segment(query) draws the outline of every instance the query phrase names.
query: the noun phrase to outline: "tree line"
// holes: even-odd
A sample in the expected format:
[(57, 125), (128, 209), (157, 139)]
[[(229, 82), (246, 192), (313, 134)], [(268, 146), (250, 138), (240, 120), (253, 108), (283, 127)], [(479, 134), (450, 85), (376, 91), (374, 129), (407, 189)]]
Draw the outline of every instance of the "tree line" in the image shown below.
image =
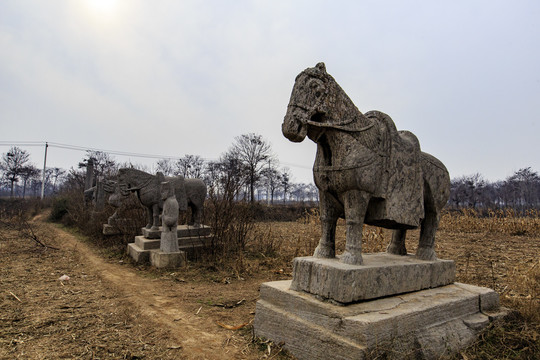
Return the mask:
[(540, 209), (540, 177), (537, 172), (532, 170), (530, 166), (518, 170), (504, 180), (494, 182), (490, 182), (478, 173), (457, 178), (451, 179), (451, 193), (448, 206), (452, 209), (457, 209), (470, 208), (476, 210), (482, 210), (510, 208), (522, 213), (530, 209)]
[[(198, 155), (187, 154), (177, 160), (167, 159), (158, 160), (155, 166), (155, 171), (161, 171), (165, 176), (181, 175), (187, 178), (202, 178), (207, 185), (211, 196), (256, 202), (266, 202), (270, 203), (294, 201), (318, 201), (318, 190), (314, 184), (296, 183), (291, 180), (291, 173), (288, 168), (279, 166), (279, 161), (273, 152), (269, 143), (260, 135), (249, 133), (236, 137), (232, 145), (214, 161), (207, 161)], [(486, 180), (480, 173), (458, 177), (451, 180), (451, 191), (448, 207), (452, 209), (470, 208), (476, 210), (511, 208), (519, 212), (540, 208), (540, 177), (537, 172), (528, 167), (518, 170), (504, 180), (492, 182)], [(36, 197), (40, 195), (43, 179), (43, 172), (31, 163), (29, 154), (24, 150), (13, 146), (0, 158), (0, 196), (14, 198)], [(97, 151), (87, 151), (86, 156), (77, 166), (67, 170), (56, 167), (50, 167), (45, 169), (45, 195), (49, 196), (59, 192), (64, 188), (84, 188), (87, 161), (92, 158), (94, 165), (94, 178), (101, 176), (107, 178), (114, 178), (119, 168), (126, 167), (133, 167), (150, 172), (144, 165), (118, 162), (108, 153)]]
[[(243, 200), (251, 202), (262, 201), (270, 203), (294, 201), (318, 201), (318, 191), (314, 184), (297, 183), (292, 181), (290, 169), (279, 166), (279, 160), (273, 152), (270, 143), (260, 135), (250, 133), (237, 136), (232, 145), (216, 161), (206, 161), (201, 156), (188, 154), (176, 160), (168, 159), (158, 160), (154, 167), (155, 172), (159, 171), (168, 176), (181, 175), (187, 178), (200, 178), (204, 180), (213, 196), (224, 197), (229, 196), (236, 200)], [(84, 188), (87, 162), (92, 159), (95, 180), (99, 177), (111, 178), (115, 177), (119, 168), (126, 167), (133, 167), (144, 171), (151, 172), (146, 166), (138, 164), (119, 162), (107, 153), (99, 151), (87, 151), (86, 155), (78, 165), (68, 170), (57, 168), (45, 168), (45, 195), (50, 196), (66, 188)], [(29, 154), (24, 150), (13, 146), (9, 151), (3, 154), (0, 163), (1, 180), (0, 185), (0, 197), (36, 197), (40, 195), (43, 177), (41, 170), (31, 163)]]

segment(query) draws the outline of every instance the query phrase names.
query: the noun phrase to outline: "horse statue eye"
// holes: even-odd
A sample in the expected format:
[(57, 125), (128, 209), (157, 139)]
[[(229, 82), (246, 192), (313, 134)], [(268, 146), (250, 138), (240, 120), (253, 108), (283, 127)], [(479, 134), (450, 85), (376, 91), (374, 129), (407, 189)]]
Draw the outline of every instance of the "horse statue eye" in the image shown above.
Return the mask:
[(315, 96), (318, 98), (323, 94), (318, 90), (317, 92), (316, 90)]

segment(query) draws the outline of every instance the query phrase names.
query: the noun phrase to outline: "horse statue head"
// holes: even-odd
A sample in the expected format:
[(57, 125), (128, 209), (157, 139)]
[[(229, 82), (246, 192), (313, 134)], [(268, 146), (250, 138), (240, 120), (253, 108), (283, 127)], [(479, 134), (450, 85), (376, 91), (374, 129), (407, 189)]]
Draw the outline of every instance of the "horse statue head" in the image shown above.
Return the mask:
[(302, 142), (306, 136), (316, 142), (321, 133), (328, 129), (336, 129), (346, 131), (361, 131), (372, 126), (373, 122), (366, 118), (357, 108), (331, 75), (326, 72), (325, 64), (321, 62), (314, 67), (306, 69), (296, 77), (295, 82), (282, 127), (282, 131), (285, 137), (294, 142)]

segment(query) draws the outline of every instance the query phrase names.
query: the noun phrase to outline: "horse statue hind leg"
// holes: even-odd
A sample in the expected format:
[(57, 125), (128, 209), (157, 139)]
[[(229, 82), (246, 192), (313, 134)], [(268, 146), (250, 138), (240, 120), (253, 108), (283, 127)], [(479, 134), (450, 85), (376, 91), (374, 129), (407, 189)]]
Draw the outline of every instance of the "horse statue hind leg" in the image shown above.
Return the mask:
[(189, 224), (199, 228), (202, 223), (203, 218), (203, 214), (204, 202), (206, 198), (207, 190), (205, 183), (200, 179), (186, 179), (185, 185), (185, 190), (187, 195), (187, 199), (188, 205), (191, 209), (191, 218)]
[[(439, 160), (427, 153), (421, 153), (421, 163), (424, 181), (424, 218), (421, 223), (419, 244), (416, 254), (417, 258), (423, 260), (435, 260), (437, 257), (434, 250), (435, 234), (439, 224), (441, 211), (448, 201), (450, 189), (448, 185), (450, 181), (448, 172), (443, 164)], [(388, 253), (399, 255), (407, 255), (406, 245), (405, 247), (406, 230), (402, 229), (398, 229), (393, 232), (392, 239), (387, 249)]]

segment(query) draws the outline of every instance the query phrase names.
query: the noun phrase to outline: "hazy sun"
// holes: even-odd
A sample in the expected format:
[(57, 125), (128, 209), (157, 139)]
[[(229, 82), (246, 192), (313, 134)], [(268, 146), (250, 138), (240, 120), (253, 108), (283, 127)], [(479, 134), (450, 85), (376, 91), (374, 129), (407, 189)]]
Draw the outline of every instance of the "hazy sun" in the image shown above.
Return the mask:
[(86, 0), (87, 5), (94, 11), (103, 15), (112, 15), (115, 11), (117, 7), (117, 0)]

